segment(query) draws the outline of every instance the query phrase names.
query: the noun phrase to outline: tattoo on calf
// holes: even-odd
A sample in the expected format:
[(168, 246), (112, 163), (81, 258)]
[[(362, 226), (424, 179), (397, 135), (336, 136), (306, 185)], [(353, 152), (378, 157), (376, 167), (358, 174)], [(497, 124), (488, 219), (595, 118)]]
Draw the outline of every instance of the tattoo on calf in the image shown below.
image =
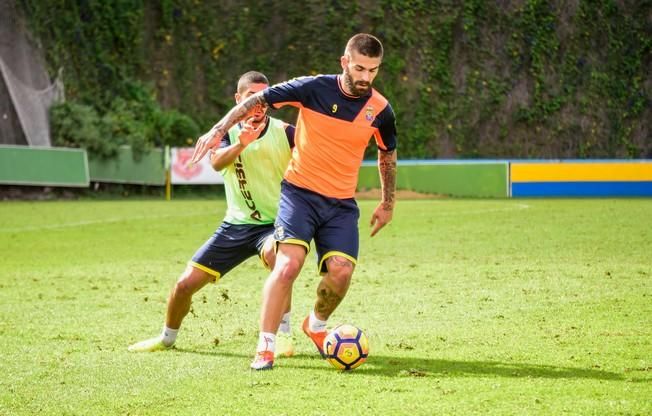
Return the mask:
[[(337, 293), (328, 285), (321, 280), (317, 289), (317, 300), (315, 306), (315, 311), (321, 315), (327, 317), (333, 312), (342, 300), (344, 298)], [(327, 268), (330, 270), (337, 268), (344, 269), (349, 269), (349, 275), (353, 273), (354, 264), (349, 259), (336, 255), (326, 259)]]
[(322, 282), (321, 281), (317, 289), (317, 300), (315, 305), (315, 309), (317, 313), (323, 316), (328, 317), (332, 313), (342, 300), (342, 297), (335, 293), (332, 289)]

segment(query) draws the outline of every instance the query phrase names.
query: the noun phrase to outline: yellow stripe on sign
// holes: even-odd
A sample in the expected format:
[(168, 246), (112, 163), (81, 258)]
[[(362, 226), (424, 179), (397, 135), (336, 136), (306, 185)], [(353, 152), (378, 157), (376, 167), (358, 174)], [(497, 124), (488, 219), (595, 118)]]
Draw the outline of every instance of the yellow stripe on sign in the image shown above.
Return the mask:
[(561, 162), (547, 163), (525, 163), (515, 162), (510, 165), (511, 182), (561, 182), (584, 181), (652, 181), (652, 162), (622, 162), (606, 163), (602, 162), (568, 163)]

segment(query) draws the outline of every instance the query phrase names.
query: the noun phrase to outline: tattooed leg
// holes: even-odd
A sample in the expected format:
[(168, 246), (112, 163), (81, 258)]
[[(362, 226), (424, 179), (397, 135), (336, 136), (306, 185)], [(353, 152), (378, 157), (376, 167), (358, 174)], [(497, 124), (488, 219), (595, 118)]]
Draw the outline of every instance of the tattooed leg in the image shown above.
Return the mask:
[(314, 310), (317, 317), (322, 320), (327, 320), (343, 299), (349, 287), (354, 268), (354, 264), (348, 259), (338, 256), (332, 256), (326, 260), (328, 272), (322, 278), (317, 289), (317, 299)]

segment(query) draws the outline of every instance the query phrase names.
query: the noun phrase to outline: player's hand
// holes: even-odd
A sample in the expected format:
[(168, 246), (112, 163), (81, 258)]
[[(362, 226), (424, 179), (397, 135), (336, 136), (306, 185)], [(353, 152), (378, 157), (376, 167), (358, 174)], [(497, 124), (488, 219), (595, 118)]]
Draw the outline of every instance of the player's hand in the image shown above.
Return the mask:
[(216, 147), (219, 139), (216, 129), (212, 129), (197, 139), (193, 154), (190, 163), (195, 163), (199, 162), (205, 155), (208, 151)]
[(239, 137), (239, 141), (241, 145), (245, 147), (254, 141), (259, 137), (261, 131), (264, 127), (266, 123), (260, 123), (255, 127), (253, 124), (254, 117), (248, 117), (242, 124), (242, 128)]
[(372, 215), (371, 219), (370, 224), (372, 228), (370, 236), (372, 237), (377, 234), (379, 230), (389, 223), (392, 219), (393, 215), (393, 208), (389, 209), (381, 202), (375, 209)]

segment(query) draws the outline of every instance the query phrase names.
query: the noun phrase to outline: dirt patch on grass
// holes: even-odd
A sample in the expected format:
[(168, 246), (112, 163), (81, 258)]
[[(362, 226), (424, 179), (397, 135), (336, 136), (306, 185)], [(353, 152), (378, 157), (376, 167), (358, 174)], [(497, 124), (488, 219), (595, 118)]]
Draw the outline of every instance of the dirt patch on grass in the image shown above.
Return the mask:
[[(407, 190), (397, 190), (395, 195), (397, 200), (424, 199), (435, 199), (446, 198), (446, 195), (421, 193), (413, 191)], [(374, 189), (366, 189), (358, 191), (355, 195), (356, 199), (363, 200), (380, 200), (381, 196), (381, 190), (376, 188)]]

